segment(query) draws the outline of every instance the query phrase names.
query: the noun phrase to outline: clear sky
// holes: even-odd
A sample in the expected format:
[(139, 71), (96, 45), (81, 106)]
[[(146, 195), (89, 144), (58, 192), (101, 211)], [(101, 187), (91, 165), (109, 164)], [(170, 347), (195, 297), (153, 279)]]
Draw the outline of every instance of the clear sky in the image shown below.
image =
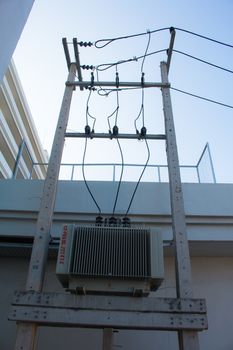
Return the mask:
[[(123, 36), (171, 26), (186, 29), (233, 45), (233, 0), (202, 0), (190, 1), (178, 0), (172, 1), (140, 0), (91, 0), (86, 2), (74, 0), (36, 0), (14, 55), (15, 62), (37, 128), (44, 148), (50, 151), (67, 75), (67, 69), (61, 39), (66, 36), (69, 42), (74, 36), (80, 41), (95, 41), (99, 39)], [(187, 96), (175, 91), (171, 91), (180, 160), (180, 164), (196, 164), (206, 142), (210, 144), (217, 180), (227, 182), (233, 182), (233, 162), (232, 158), (233, 140), (233, 109), (213, 104)], [(175, 52), (172, 59), (169, 79), (173, 87), (228, 104), (233, 106), (232, 74), (203, 64)], [(114, 42), (103, 49), (89, 48), (80, 48), (81, 64), (97, 64), (117, 61), (144, 55), (148, 40), (148, 35), (136, 38)], [(216, 44), (182, 32), (177, 30), (175, 45), (175, 49), (227, 68), (233, 71), (233, 49)], [(121, 132), (134, 132), (134, 121), (140, 109), (141, 103), (141, 91), (119, 92), (120, 107), (118, 117), (118, 125)], [(160, 90), (145, 90), (145, 125), (149, 133), (163, 133), (163, 116)], [(93, 93), (90, 99), (89, 110), (97, 119), (95, 130), (99, 132), (108, 132), (107, 116), (116, 108), (116, 94), (112, 93), (109, 97), (99, 97), (97, 93)], [(120, 162), (120, 153), (115, 141), (107, 141), (93, 140), (88, 143), (86, 162)], [(89, 93), (75, 90), (68, 130), (84, 131), (85, 123), (86, 103)], [(147, 157), (145, 142), (132, 141), (131, 143), (121, 142), (126, 163), (143, 163)], [(146, 81), (160, 81), (159, 61), (166, 59), (166, 53), (148, 57), (145, 61), (143, 69)], [(83, 153), (84, 141), (66, 141), (63, 160), (69, 162), (81, 162)], [(120, 80), (126, 80), (141, 81), (141, 61), (118, 66)], [(148, 52), (167, 48), (169, 43), (169, 31), (152, 35)], [(151, 154), (150, 163), (165, 163), (164, 144), (153, 140), (150, 144)], [(100, 74), (101, 80), (115, 80), (115, 72), (114, 68)], [(83, 73), (86, 79), (90, 80), (90, 71)], [(142, 127), (140, 118), (138, 127)], [(114, 126), (114, 118), (110, 120)]]

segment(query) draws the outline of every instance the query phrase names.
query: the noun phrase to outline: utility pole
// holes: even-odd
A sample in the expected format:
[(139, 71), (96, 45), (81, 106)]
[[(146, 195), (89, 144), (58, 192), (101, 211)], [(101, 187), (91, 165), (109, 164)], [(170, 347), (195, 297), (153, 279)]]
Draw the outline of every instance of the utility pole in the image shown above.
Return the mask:
[[(190, 259), (185, 218), (184, 204), (183, 197), (178, 155), (175, 132), (170, 92), (169, 88), (162, 87), (163, 107), (164, 113), (166, 140), (166, 145), (168, 164), (171, 209), (172, 219), (173, 236), (175, 248), (175, 266), (176, 276), (177, 298), (189, 298), (193, 297), (192, 287)], [(190, 332), (182, 330), (178, 332), (179, 338), (180, 350), (198, 350), (199, 348), (198, 337), (197, 332)], [(166, 62), (161, 62), (161, 75), (163, 83), (168, 83), (168, 67)]]
[[(66, 133), (73, 90), (78, 85), (82, 91), (84, 87), (103, 86), (116, 86), (116, 82), (84, 82), (81, 75), (77, 39), (73, 39), (74, 51), (76, 62), (71, 62), (66, 39), (62, 39), (69, 72), (55, 135), (42, 195), (26, 287), (25, 291), (16, 292), (12, 305), (12, 309), (8, 319), (17, 321), (17, 336), (15, 350), (34, 350), (36, 346), (36, 332), (38, 324), (47, 326), (103, 328), (103, 350), (111, 350), (113, 342), (113, 329), (138, 330), (155, 330), (178, 331), (179, 350), (199, 350), (199, 345), (197, 332), (207, 328), (207, 322), (205, 300), (193, 298), (190, 259), (186, 228), (184, 206), (177, 148), (168, 77), (175, 34), (174, 29), (172, 30), (167, 62), (161, 62), (161, 72), (162, 82), (156, 83), (144, 83), (142, 88), (161, 88), (162, 92), (165, 126), (165, 135), (144, 135), (140, 138), (155, 140), (166, 140), (167, 157), (169, 177), (172, 224), (175, 252), (176, 287), (177, 291), (177, 298), (135, 297), (100, 295), (86, 295), (82, 296), (63, 293), (42, 292), (42, 290), (50, 237), (50, 230), (52, 222), (60, 166), (65, 137), (90, 137), (82, 133)], [(128, 87), (141, 86), (141, 82), (119, 82), (119, 86)], [(140, 137), (136, 134), (118, 134), (117, 138), (134, 139)], [(92, 133), (90, 138), (112, 138), (112, 135)], [(75, 82), (76, 70), (78, 74), (78, 81)]]
[[(55, 134), (44, 186), (38, 216), (35, 235), (26, 286), (26, 291), (37, 292), (41, 292), (42, 290), (48, 252), (50, 237), (50, 231), (55, 202), (57, 185), (65, 137), (66, 128), (68, 122), (70, 106), (74, 87), (71, 85), (66, 85), (65, 90)], [(36, 323), (30, 323), (18, 322), (17, 329), (17, 334), (15, 350), (32, 350), (35, 348), (36, 332), (37, 327)], [(76, 64), (70, 64), (68, 78), (68, 82), (72, 83), (75, 79), (76, 68)]]

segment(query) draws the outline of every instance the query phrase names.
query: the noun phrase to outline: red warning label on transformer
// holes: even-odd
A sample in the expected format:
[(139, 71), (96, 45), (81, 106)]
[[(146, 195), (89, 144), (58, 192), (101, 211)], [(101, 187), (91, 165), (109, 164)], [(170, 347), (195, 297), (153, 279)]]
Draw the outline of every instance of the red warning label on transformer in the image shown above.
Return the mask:
[(61, 238), (60, 245), (59, 258), (59, 262), (60, 264), (64, 264), (65, 260), (65, 252), (67, 239), (68, 233), (68, 227), (66, 224), (63, 229), (63, 232)]

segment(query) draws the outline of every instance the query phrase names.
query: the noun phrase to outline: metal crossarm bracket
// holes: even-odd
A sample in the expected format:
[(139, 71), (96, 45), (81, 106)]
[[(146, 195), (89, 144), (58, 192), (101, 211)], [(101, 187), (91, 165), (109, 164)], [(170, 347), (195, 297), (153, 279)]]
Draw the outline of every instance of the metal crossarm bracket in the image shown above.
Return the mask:
[[(77, 86), (86, 88), (91, 86), (93, 87), (97, 86), (98, 87), (115, 87), (116, 89), (116, 82), (114, 81), (108, 81), (110, 82), (104, 81), (97, 81), (93, 82), (89, 81), (78, 81), (70, 82), (69, 79), (66, 83), (66, 86)], [(150, 87), (159, 88), (165, 88), (165, 87), (169, 88), (171, 84), (167, 83), (155, 82), (145, 82), (143, 85), (144, 88), (152, 88)], [(119, 82), (119, 86), (118, 87), (120, 91), (120, 88), (135, 87), (141, 88), (142, 86), (141, 82)]]
[(78, 327), (101, 328), (136, 329), (158, 330), (159, 329), (176, 330), (183, 329), (200, 331), (207, 328), (206, 308), (205, 301), (201, 299), (150, 298), (98, 296), (81, 296), (59, 293), (44, 293), (22, 292), (16, 292), (12, 305), (12, 309), (9, 316), (9, 320), (28, 322), (35, 322), (38, 324), (46, 326), (67, 326)]
[(75, 132), (68, 132), (70, 133), (65, 133), (65, 137), (84, 138), (91, 138), (89, 139), (97, 138), (116, 139), (134, 139), (141, 140), (145, 139), (150, 140), (164, 140), (166, 139), (166, 135), (162, 134), (148, 134), (144, 136), (143, 136), (140, 134), (120, 134), (120, 133), (116, 135), (107, 133), (90, 133), (90, 134)]

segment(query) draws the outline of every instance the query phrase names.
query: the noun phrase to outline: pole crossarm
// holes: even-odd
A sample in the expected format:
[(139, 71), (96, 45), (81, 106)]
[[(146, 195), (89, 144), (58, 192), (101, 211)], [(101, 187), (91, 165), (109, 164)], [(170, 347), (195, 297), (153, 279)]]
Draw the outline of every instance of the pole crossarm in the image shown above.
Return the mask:
[(134, 139), (141, 140), (145, 139), (150, 140), (164, 140), (166, 139), (166, 135), (162, 134), (151, 134), (143, 135), (143, 136), (140, 134), (116, 134), (118, 135), (107, 133), (90, 133), (90, 134), (75, 132), (68, 132), (70, 133), (65, 133), (65, 137), (74, 138), (88, 138), (92, 139), (94, 138), (113, 139)]
[(45, 326), (68, 326), (77, 327), (100, 328), (134, 329), (145, 330), (154, 330), (163, 329), (175, 331), (180, 329), (195, 330), (201, 331), (207, 328), (206, 307), (204, 299), (186, 299), (164, 298), (148, 298), (100, 296), (87, 295), (83, 296), (60, 293), (44, 293), (22, 292), (16, 292), (12, 305), (12, 309), (9, 315), (9, 320), (28, 322), (33, 322)]
[(89, 87), (94, 87), (96, 86), (101, 88), (104, 87), (114, 87), (117, 89), (122, 87), (123, 88), (127, 87), (132, 88), (136, 87), (141, 88), (149, 88), (153, 87), (158, 88), (166, 88), (170, 87), (170, 83), (152, 82), (145, 82), (142, 87), (142, 82), (119, 82), (119, 83), (116, 88), (116, 81), (93, 81), (95, 82), (87, 81), (76, 81), (72, 82), (68, 80), (66, 83), (66, 86), (77, 86), (86, 88)]

